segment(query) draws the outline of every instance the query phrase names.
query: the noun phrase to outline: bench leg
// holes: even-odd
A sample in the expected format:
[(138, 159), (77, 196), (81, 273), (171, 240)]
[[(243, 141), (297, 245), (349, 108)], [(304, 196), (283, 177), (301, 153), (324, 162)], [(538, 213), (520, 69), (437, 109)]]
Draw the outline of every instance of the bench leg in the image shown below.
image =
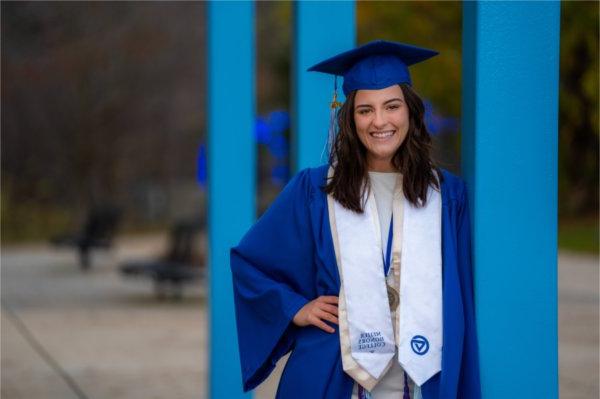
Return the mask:
[(90, 251), (88, 247), (84, 246), (80, 246), (79, 249), (79, 254), (80, 268), (85, 271), (89, 270), (91, 265), (90, 255)]

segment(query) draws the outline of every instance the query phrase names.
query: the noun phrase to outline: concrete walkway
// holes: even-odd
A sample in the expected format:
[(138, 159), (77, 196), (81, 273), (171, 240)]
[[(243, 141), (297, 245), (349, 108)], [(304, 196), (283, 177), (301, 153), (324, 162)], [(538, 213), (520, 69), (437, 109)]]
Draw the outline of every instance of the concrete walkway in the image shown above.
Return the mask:
[(559, 257), (559, 353), (560, 399), (599, 399), (599, 283), (599, 257), (565, 253), (561, 253)]
[[(156, 300), (150, 282), (125, 280), (117, 272), (117, 264), (123, 260), (161, 253), (166, 238), (161, 236), (121, 240), (118, 248), (110, 254), (100, 254), (94, 258), (95, 266), (86, 274), (78, 270), (74, 253), (67, 251), (57, 251), (45, 246), (34, 246), (3, 248), (1, 255), (2, 280), (1, 341), (2, 360), (1, 399), (26, 398), (63, 399), (80, 398), (101, 399), (206, 398), (207, 354), (205, 287), (200, 284), (187, 291), (180, 302)], [(598, 398), (598, 258), (562, 253), (559, 260), (560, 297), (559, 314), (561, 399)], [(276, 383), (273, 379), (261, 387), (258, 397), (263, 398), (271, 396)]]
[(184, 299), (178, 302), (156, 300), (150, 281), (124, 280), (117, 272), (118, 261), (162, 253), (164, 237), (150, 237), (142, 240), (121, 240), (121, 244), (112, 255), (100, 254), (94, 258), (94, 267), (87, 274), (78, 270), (74, 253), (43, 247), (2, 250), (2, 379), (1, 389), (2, 399), (136, 398), (142, 399), (159, 398), (202, 398), (206, 396), (206, 317), (205, 294), (202, 285), (184, 293)]

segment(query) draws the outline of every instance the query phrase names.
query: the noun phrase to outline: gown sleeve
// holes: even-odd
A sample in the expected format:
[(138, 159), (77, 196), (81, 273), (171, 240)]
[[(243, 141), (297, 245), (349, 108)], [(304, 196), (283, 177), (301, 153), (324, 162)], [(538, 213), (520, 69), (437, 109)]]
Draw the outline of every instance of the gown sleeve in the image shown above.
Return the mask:
[(310, 300), (315, 296), (313, 261), (314, 246), (311, 233), (309, 209), (309, 203), (311, 196), (311, 185), (308, 170), (303, 170), (292, 179), (261, 218), (252, 226), (237, 246), (231, 249), (230, 260), (232, 272), (239, 348), (244, 392), (253, 389), (258, 385), (270, 374), (279, 358), (294, 347), (294, 337), (297, 327), (291, 322), (295, 314)]
[(458, 398), (467, 399), (477, 399), (481, 398), (480, 378), (479, 369), (478, 347), (475, 318), (472, 263), (471, 254), (471, 229), (468, 196), (465, 183), (463, 187), (458, 215), (458, 266), (462, 291), (465, 321), (463, 350), (460, 374), (458, 388)]

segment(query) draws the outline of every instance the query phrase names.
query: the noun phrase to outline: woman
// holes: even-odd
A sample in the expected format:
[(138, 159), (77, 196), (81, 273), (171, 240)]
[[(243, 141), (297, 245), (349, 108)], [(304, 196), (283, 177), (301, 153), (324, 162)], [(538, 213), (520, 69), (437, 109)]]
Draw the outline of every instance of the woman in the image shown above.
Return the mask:
[(437, 52), (399, 43), (376, 41), (327, 59), (309, 69), (344, 77), (343, 89), (347, 99), (338, 113), (338, 130), (333, 143), (329, 165), (300, 171), (231, 253), (239, 343), (244, 390), (253, 389), (267, 377), (281, 356), (292, 351), (281, 378), (277, 396), (281, 398), (419, 398), (480, 398), (480, 390), (472, 288), (469, 215), (465, 184), (457, 177), (435, 167), (429, 156), (430, 140), (423, 121), (424, 105), (412, 89), (408, 66), (434, 56)]

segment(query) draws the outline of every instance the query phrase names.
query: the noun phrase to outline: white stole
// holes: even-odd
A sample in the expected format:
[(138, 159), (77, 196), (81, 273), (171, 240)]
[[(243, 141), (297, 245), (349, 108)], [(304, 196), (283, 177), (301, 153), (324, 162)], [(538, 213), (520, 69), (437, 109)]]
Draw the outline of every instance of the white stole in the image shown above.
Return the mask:
[(363, 214), (358, 214), (343, 207), (328, 194), (329, 219), (340, 277), (342, 281), (340, 289), (340, 340), (344, 370), (369, 392), (389, 367), (395, 352), (395, 346), (399, 346), (399, 362), (416, 384), (420, 386), (441, 369), (442, 321), (441, 244), (441, 194), (430, 186), (426, 207), (415, 208), (403, 197), (401, 185), (397, 184), (394, 196), (394, 220), (404, 222), (394, 224), (393, 250), (392, 261), (395, 267), (400, 267), (400, 304), (396, 338), (394, 335), (383, 268), (381, 239), (376, 207), (372, 192), (367, 199)]

